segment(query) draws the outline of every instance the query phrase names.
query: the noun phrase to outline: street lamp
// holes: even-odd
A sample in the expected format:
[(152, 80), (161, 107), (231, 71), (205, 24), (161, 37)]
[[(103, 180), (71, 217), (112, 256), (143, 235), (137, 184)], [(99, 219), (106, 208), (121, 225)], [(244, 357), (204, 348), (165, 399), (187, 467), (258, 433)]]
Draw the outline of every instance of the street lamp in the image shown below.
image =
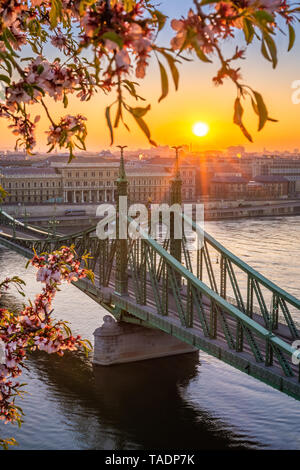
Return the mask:
[(13, 219), (13, 221), (8, 224), (12, 226), (13, 234), (13, 238), (16, 238), (16, 228), (15, 219)]
[(24, 208), (24, 226), (27, 227), (28, 223), (28, 219), (27, 219), (30, 215), (31, 214), (27, 212), (26, 208)]
[(175, 150), (176, 154), (175, 167), (175, 177), (180, 177), (179, 164), (179, 152), (182, 148), (182, 146), (172, 146), (174, 147), (170, 147)]
[[(55, 238), (56, 236), (56, 227), (60, 222), (55, 218), (57, 217), (53, 217), (48, 223), (48, 231), (50, 236), (50, 230), (52, 231), (52, 234)], [(52, 229), (50, 229), (50, 225), (51, 227), (52, 225)]]

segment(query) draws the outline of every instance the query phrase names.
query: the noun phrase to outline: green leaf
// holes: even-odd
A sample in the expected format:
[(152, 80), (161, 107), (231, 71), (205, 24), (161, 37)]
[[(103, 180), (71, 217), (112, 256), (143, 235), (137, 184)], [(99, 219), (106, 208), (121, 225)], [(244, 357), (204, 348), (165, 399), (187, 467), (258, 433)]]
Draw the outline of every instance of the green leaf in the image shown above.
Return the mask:
[(179, 80), (179, 73), (177, 68), (175, 64), (176, 62), (180, 62), (175, 59), (169, 54), (162, 49), (159, 49), (159, 52), (164, 56), (167, 61), (171, 72), (175, 87), (176, 91), (178, 90)]
[(141, 129), (148, 139), (149, 143), (154, 146), (158, 146), (157, 145), (151, 138), (150, 130), (149, 129), (145, 121), (140, 117), (135, 116), (133, 113), (133, 112), (132, 108), (129, 108), (129, 111), (133, 116), (135, 120)]
[(118, 107), (115, 120), (114, 124), (114, 128), (117, 128), (119, 124), (120, 119), (122, 115), (122, 101), (120, 98), (118, 102)]
[(265, 41), (262, 39), (261, 51), (263, 55), (268, 61), (272, 62), (272, 60), (268, 53), (267, 49), (266, 48)]
[(102, 36), (103, 39), (107, 39), (117, 44), (121, 50), (123, 48), (123, 44), (124, 44), (122, 39), (118, 34), (113, 31), (111, 31), (104, 33)]
[[(1, 37), (1, 40), (3, 40), (7, 48), (8, 50), (9, 48), (10, 54), (14, 57), (19, 57), (18, 54), (16, 54), (11, 45), (9, 41), (9, 38), (11, 38), (12, 34), (9, 30), (8, 28), (5, 28)], [(13, 35), (14, 41), (15, 39)]]
[(110, 106), (108, 106), (105, 111), (105, 115), (108, 127), (109, 127), (111, 140), (111, 145), (112, 145), (114, 140), (113, 131), (110, 115)]
[(68, 104), (68, 98), (66, 94), (64, 94), (63, 100), (64, 108), (67, 108)]
[(254, 35), (254, 29), (252, 23), (246, 18), (244, 18), (243, 25), (243, 30), (246, 42), (249, 44), (252, 42)]
[(10, 78), (5, 75), (0, 74), (0, 81), (4, 81), (5, 82), (9, 85), (10, 85)]
[(157, 18), (158, 24), (158, 32), (162, 30), (166, 22), (167, 18), (167, 16), (162, 13), (158, 10), (154, 10), (153, 13)]
[(37, 68), (37, 73), (40, 75), (44, 70), (44, 66), (41, 64), (39, 64)]
[(253, 93), (255, 97), (259, 119), (258, 131), (260, 131), (264, 126), (268, 118), (268, 112), (263, 99), (260, 93), (253, 91)]
[(265, 10), (259, 10), (254, 13), (255, 18), (261, 23), (271, 22), (272, 23), (274, 22), (274, 18), (272, 14), (269, 13)]
[(218, 0), (202, 0), (200, 5), (205, 5), (214, 3), (218, 3)]
[(289, 41), (288, 50), (289, 52), (292, 48), (294, 44), (296, 36), (295, 33), (295, 31), (292, 25), (290, 24), (288, 25), (289, 33)]
[(160, 70), (161, 79), (162, 93), (158, 101), (159, 102), (167, 96), (168, 94), (169, 89), (168, 78), (166, 71), (164, 67), (160, 61), (158, 61), (159, 66)]
[(234, 113), (233, 122), (238, 125), (245, 136), (250, 142), (253, 142), (251, 135), (249, 134), (242, 121), (243, 112), (244, 112), (239, 98), (236, 98), (234, 106)]
[(207, 57), (199, 46), (196, 40), (192, 40), (191, 43), (194, 48), (195, 51), (198, 58), (202, 61), (207, 63), (211, 63), (211, 60)]
[(264, 37), (266, 44), (267, 47), (272, 60), (273, 68), (275, 68), (277, 64), (277, 52), (276, 45), (272, 37), (268, 34), (264, 34)]
[(62, 11), (62, 5), (61, 0), (52, 0), (51, 5), (51, 9), (49, 13), (50, 24), (52, 29), (53, 29), (57, 26), (58, 22), (58, 21), (61, 17)]
[(139, 118), (144, 116), (151, 108), (151, 107), (150, 103), (147, 107), (141, 107), (131, 108), (131, 111), (134, 116)]
[(128, 12), (129, 12), (133, 9), (134, 3), (134, 1), (132, 0), (123, 0), (125, 10)]

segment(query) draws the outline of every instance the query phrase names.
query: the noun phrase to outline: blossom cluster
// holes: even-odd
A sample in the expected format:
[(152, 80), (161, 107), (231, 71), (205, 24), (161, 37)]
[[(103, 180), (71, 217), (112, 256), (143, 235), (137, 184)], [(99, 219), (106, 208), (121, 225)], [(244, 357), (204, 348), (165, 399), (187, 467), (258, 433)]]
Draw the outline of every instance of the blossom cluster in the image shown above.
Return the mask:
[(148, 64), (147, 60), (152, 49), (152, 42), (155, 28), (150, 23), (143, 20), (145, 9), (143, 5), (144, 2), (140, 1), (128, 12), (121, 3), (116, 3), (112, 8), (108, 9), (106, 2), (98, 2), (86, 10), (85, 14), (81, 17), (80, 22), (82, 29), (80, 47), (89, 47), (91, 44), (97, 48), (97, 55), (100, 60), (105, 56), (111, 57), (114, 63), (114, 67), (111, 66), (111, 62), (105, 73), (112, 81), (114, 76), (123, 73), (127, 73), (133, 64), (132, 61), (136, 59), (135, 74), (137, 78), (143, 78), (145, 75), (145, 70)]
[(29, 66), (23, 69), (22, 80), (16, 83), (15, 82), (6, 88), (6, 103), (12, 110), (17, 107), (20, 103), (33, 104), (47, 94), (56, 101), (61, 100), (66, 92), (73, 92), (76, 86), (79, 82), (79, 78), (71, 68), (66, 66), (61, 66), (59, 61), (55, 61), (51, 63), (40, 56), (31, 62)]
[[(22, 411), (15, 403), (15, 397), (21, 394), (21, 385), (15, 379), (21, 375), (28, 353), (36, 350), (45, 351), (49, 353), (56, 353), (61, 356), (67, 351), (73, 351), (79, 349), (89, 350), (86, 340), (82, 340), (79, 335), (73, 336), (70, 330), (64, 322), (60, 321), (55, 322), (51, 316), (53, 300), (62, 282), (72, 282), (92, 274), (86, 269), (81, 267), (81, 259), (77, 259), (73, 247), (62, 247), (61, 249), (49, 254), (39, 256), (35, 254), (30, 263), (37, 268), (37, 280), (44, 284), (42, 292), (18, 313), (13, 313), (6, 309), (0, 309), (0, 337), (4, 350), (4, 362), (0, 364), (0, 419), (6, 422), (21, 422)], [(20, 280), (14, 279), (5, 279), (2, 284), (4, 288), (8, 287), (10, 282), (16, 282), (20, 284)]]
[[(167, 96), (169, 88), (167, 75), (163, 61), (167, 63), (177, 90), (179, 77), (177, 65), (185, 52), (194, 52), (204, 62), (219, 60), (220, 66), (212, 81), (220, 86), (226, 78), (231, 79), (237, 88), (238, 99), (244, 98), (247, 93), (246, 88), (241, 82), (240, 67), (232, 65), (237, 60), (244, 59), (247, 46), (255, 39), (261, 41), (261, 53), (275, 67), (277, 63), (276, 32), (282, 30), (276, 18), (281, 17), (286, 23), (289, 35), (289, 50), (294, 46), (295, 32), (293, 25), (298, 19), (300, 7), (285, 0), (193, 0), (193, 6), (184, 17), (170, 20), (175, 33), (168, 47), (158, 46), (159, 34), (168, 19), (151, 0), (0, 0), (0, 67), (4, 73), (0, 73), (0, 79), (6, 86), (6, 105), (15, 118), (14, 131), (20, 135), (27, 149), (31, 151), (35, 144), (33, 127), (28, 126), (28, 106), (37, 103), (42, 105), (52, 126), (48, 134), (51, 151), (56, 145), (68, 148), (71, 154), (76, 146), (83, 149), (86, 132), (82, 132), (82, 126), (78, 126), (77, 139), (70, 143), (70, 132), (60, 131), (66, 124), (62, 120), (59, 124), (52, 118), (43, 98), (47, 96), (68, 106), (67, 94), (75, 94), (82, 101), (88, 101), (99, 89), (106, 93), (116, 90), (117, 98), (104, 112), (113, 141), (113, 129), (122, 121), (126, 127), (123, 114), (130, 113), (151, 143), (150, 132), (144, 120), (144, 115), (150, 109), (147, 105), (143, 110), (144, 114), (137, 116), (133, 107), (128, 105), (125, 98), (128, 94), (136, 100), (143, 99), (136, 92), (136, 84), (133, 79), (144, 79), (151, 54), (157, 58), (161, 77), (162, 93), (159, 101)], [(236, 49), (228, 58), (223, 55), (223, 44), (229, 38), (237, 41)], [(23, 51), (23, 45), (33, 50), (26, 67), (16, 51)], [(45, 59), (45, 45), (53, 47), (57, 58), (52, 63)], [(246, 45), (241, 48), (237, 30), (243, 31)], [(111, 108), (116, 103), (116, 114), (113, 126), (110, 114)], [(265, 112), (254, 102), (261, 120)], [(241, 126), (239, 120), (236, 116), (233, 121)]]
[(81, 115), (72, 116), (68, 115), (60, 119), (59, 125), (52, 125), (47, 133), (48, 135), (48, 144), (51, 150), (58, 145), (60, 148), (65, 147), (70, 149), (71, 153), (75, 145), (74, 142), (74, 138), (76, 138), (82, 146), (82, 150), (86, 148), (84, 143), (87, 132), (85, 121), (87, 121), (85, 117)]

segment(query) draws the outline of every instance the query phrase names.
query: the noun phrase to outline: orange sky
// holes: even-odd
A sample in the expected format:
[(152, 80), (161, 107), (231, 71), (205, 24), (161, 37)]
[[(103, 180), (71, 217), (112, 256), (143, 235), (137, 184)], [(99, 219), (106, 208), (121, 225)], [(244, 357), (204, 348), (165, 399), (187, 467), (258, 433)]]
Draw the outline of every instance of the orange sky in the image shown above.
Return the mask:
[[(298, 57), (300, 46), (300, 40), (297, 38), (294, 50), (287, 54), (287, 38), (282, 39), (279, 49), (279, 63), (274, 72), (271, 64), (261, 57), (258, 47), (251, 46), (247, 61), (240, 61), (244, 82), (250, 85), (264, 96), (271, 117), (279, 119), (279, 123), (267, 123), (262, 132), (257, 132), (257, 120), (250, 105), (245, 113), (244, 121), (254, 140), (253, 144), (248, 143), (237, 126), (232, 123), (235, 88), (230, 82), (215, 88), (211, 80), (217, 69), (217, 65), (205, 64), (197, 60), (193, 63), (184, 63), (180, 70), (180, 90), (176, 93), (170, 79), (170, 92), (168, 97), (160, 103), (157, 102), (160, 95), (160, 79), (157, 64), (152, 63), (146, 79), (142, 82), (141, 93), (153, 107), (146, 117), (154, 140), (160, 145), (192, 144), (202, 149), (223, 149), (230, 145), (243, 145), (250, 151), (261, 151), (265, 147), (271, 150), (279, 150), (300, 148), (300, 105), (293, 104), (291, 100), (292, 91), (291, 84), (294, 80), (300, 79), (300, 69)], [(87, 104), (71, 98), (69, 110), (64, 110), (60, 103), (50, 103), (51, 112), (57, 119), (60, 114), (82, 113), (88, 118), (88, 129), (87, 148), (92, 151), (108, 148), (110, 143), (109, 132), (105, 123), (104, 109), (115, 98), (99, 94)], [(131, 129), (130, 134), (121, 126), (116, 132), (115, 144), (125, 144), (132, 147), (147, 147), (149, 142), (129, 116), (127, 121)], [(13, 148), (15, 139), (6, 128), (5, 120), (0, 120), (1, 143), (0, 148)], [(41, 108), (42, 119), (39, 125), (37, 150), (46, 150), (46, 136), (44, 132), (48, 123)], [(206, 137), (195, 137), (192, 132), (192, 125), (197, 121), (204, 121), (209, 125), (210, 131)], [(40, 113), (35, 107), (34, 114)]]

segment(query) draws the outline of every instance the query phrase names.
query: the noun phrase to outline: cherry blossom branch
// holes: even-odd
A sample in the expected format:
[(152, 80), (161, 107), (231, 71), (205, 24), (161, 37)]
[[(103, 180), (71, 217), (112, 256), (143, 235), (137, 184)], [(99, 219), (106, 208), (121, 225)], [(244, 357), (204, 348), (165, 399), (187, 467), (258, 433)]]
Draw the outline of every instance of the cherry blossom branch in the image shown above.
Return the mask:
[[(92, 347), (87, 340), (82, 340), (80, 336), (73, 336), (70, 329), (64, 321), (52, 322), (52, 302), (62, 283), (75, 281), (80, 278), (89, 277), (93, 282), (93, 274), (85, 268), (81, 267), (82, 262), (86, 262), (90, 258), (89, 254), (84, 254), (81, 259), (77, 258), (73, 247), (60, 247), (62, 248), (49, 254), (35, 255), (28, 263), (37, 268), (37, 280), (44, 284), (42, 291), (35, 299), (26, 306), (17, 314), (3, 308), (0, 309), (0, 341), (2, 342), (5, 355), (5, 362), (0, 365), (0, 420), (21, 425), (23, 412), (21, 408), (16, 404), (15, 399), (23, 395), (22, 386), (16, 379), (22, 374), (22, 369), (27, 367), (25, 362), (29, 353), (36, 350), (44, 351), (62, 356), (66, 350), (71, 351), (81, 349), (88, 353)], [(0, 288), (7, 289), (13, 283), (22, 288), (25, 282), (18, 278), (6, 279), (0, 283)], [(14, 441), (0, 440), (0, 445), (5, 447)]]

